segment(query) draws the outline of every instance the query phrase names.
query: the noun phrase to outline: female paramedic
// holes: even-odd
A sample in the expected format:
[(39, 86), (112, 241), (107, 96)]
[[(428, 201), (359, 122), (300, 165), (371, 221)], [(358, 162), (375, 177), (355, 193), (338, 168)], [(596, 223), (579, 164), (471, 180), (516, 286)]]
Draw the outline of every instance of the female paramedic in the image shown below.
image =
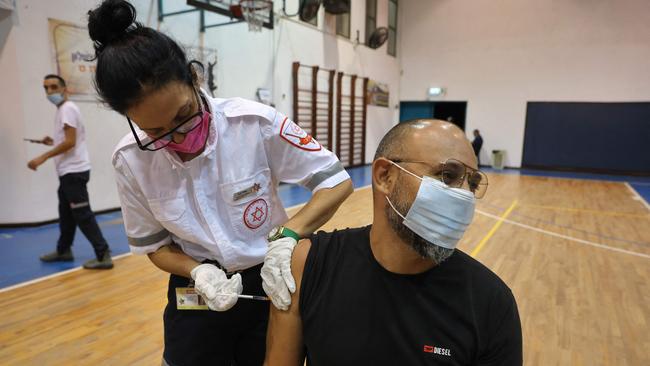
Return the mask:
[[(338, 159), (292, 121), (271, 107), (239, 98), (225, 99), (212, 98), (199, 88), (195, 70), (178, 44), (164, 34), (135, 22), (136, 9), (125, 0), (104, 0), (99, 7), (89, 12), (89, 34), (94, 43), (97, 61), (95, 84), (99, 96), (111, 108), (124, 116), (132, 132), (119, 141), (112, 158), (127, 236), (131, 251), (136, 254), (147, 254), (152, 263), (170, 275), (164, 319), (164, 342), (163, 365), (262, 365), (269, 303), (259, 299), (267, 295), (278, 309), (287, 309), (295, 285), (290, 269), (290, 259), (294, 245), (328, 221), (352, 191), (351, 181)], [(297, 183), (313, 191), (312, 199), (290, 220), (286, 214), (277, 192), (279, 182)]]

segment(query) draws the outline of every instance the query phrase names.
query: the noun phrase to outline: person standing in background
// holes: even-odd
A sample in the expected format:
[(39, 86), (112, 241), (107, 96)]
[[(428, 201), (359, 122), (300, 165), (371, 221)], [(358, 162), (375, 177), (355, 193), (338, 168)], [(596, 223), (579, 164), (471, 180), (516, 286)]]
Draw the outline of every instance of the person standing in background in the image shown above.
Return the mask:
[(85, 140), (85, 130), (79, 109), (74, 103), (68, 100), (65, 80), (58, 75), (50, 74), (44, 77), (43, 86), (49, 101), (54, 104), (57, 108), (54, 126), (54, 138), (47, 136), (39, 141), (46, 145), (55, 147), (28, 162), (28, 168), (35, 170), (49, 159), (53, 157), (60, 183), (58, 191), (60, 236), (55, 251), (41, 256), (40, 260), (44, 262), (69, 261), (74, 260), (71, 248), (73, 243), (77, 225), (92, 245), (95, 252), (96, 258), (83, 263), (83, 267), (87, 269), (112, 269), (113, 265), (108, 244), (102, 234), (90, 206), (89, 197), (86, 186), (89, 180), (91, 167)]
[(481, 148), (483, 144), (483, 140), (478, 129), (475, 129), (473, 132), (474, 136), (474, 140), (472, 141), (472, 145), (475, 155), (476, 155), (478, 164), (480, 165), (480, 160), (479, 156)]

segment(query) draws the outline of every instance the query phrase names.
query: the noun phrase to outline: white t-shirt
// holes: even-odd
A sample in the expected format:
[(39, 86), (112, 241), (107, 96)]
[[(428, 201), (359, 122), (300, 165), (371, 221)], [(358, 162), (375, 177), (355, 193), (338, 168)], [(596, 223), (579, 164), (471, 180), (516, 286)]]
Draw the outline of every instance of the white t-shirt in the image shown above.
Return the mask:
[(67, 101), (58, 107), (54, 124), (54, 136), (53, 138), (55, 146), (61, 143), (65, 140), (64, 124), (76, 129), (76, 142), (74, 147), (66, 152), (55, 156), (54, 159), (58, 176), (62, 176), (69, 173), (89, 171), (91, 167), (85, 137), (85, 129), (81, 119), (81, 115), (78, 107), (72, 101)]

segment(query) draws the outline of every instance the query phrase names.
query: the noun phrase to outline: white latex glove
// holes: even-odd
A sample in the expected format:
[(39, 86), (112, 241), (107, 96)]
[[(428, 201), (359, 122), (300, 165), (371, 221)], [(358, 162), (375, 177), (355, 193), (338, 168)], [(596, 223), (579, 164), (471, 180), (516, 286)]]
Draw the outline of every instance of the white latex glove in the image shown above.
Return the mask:
[(241, 275), (237, 273), (228, 279), (224, 271), (213, 265), (205, 263), (197, 266), (190, 272), (191, 276), (195, 283), (195, 289), (199, 295), (203, 298), (210, 309), (217, 311), (224, 311), (228, 310), (234, 306), (243, 290)]
[(291, 272), (291, 259), (293, 250), (297, 243), (295, 239), (288, 237), (284, 237), (269, 243), (269, 248), (264, 261), (264, 264), (261, 270), (262, 284), (264, 290), (271, 300), (275, 307), (281, 310), (288, 310), (288, 307), (291, 303), (291, 297), (290, 293), (294, 293), (296, 289), (295, 282)]

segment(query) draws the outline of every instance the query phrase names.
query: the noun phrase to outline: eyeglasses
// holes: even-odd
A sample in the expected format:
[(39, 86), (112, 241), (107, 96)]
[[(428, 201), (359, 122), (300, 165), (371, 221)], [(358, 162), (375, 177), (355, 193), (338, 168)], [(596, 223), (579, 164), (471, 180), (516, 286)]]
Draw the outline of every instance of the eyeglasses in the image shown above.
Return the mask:
[(195, 89), (193, 93), (199, 109), (196, 113), (189, 117), (172, 129), (161, 136), (155, 138), (148, 136), (151, 140), (143, 144), (139, 138), (136, 132), (132, 122), (127, 115), (126, 118), (128, 122), (139, 148), (144, 151), (157, 151), (169, 145), (173, 140), (173, 133), (186, 134), (197, 128), (201, 124), (203, 113), (203, 106), (201, 102), (201, 98)]
[(470, 167), (458, 160), (454, 159), (449, 159), (439, 164), (437, 168), (426, 162), (394, 159), (388, 159), (395, 163), (414, 163), (423, 164), (431, 167), (435, 177), (450, 187), (455, 188), (461, 188), (467, 179), (469, 189), (477, 199), (483, 198), (488, 188), (488, 179), (486, 174)]

